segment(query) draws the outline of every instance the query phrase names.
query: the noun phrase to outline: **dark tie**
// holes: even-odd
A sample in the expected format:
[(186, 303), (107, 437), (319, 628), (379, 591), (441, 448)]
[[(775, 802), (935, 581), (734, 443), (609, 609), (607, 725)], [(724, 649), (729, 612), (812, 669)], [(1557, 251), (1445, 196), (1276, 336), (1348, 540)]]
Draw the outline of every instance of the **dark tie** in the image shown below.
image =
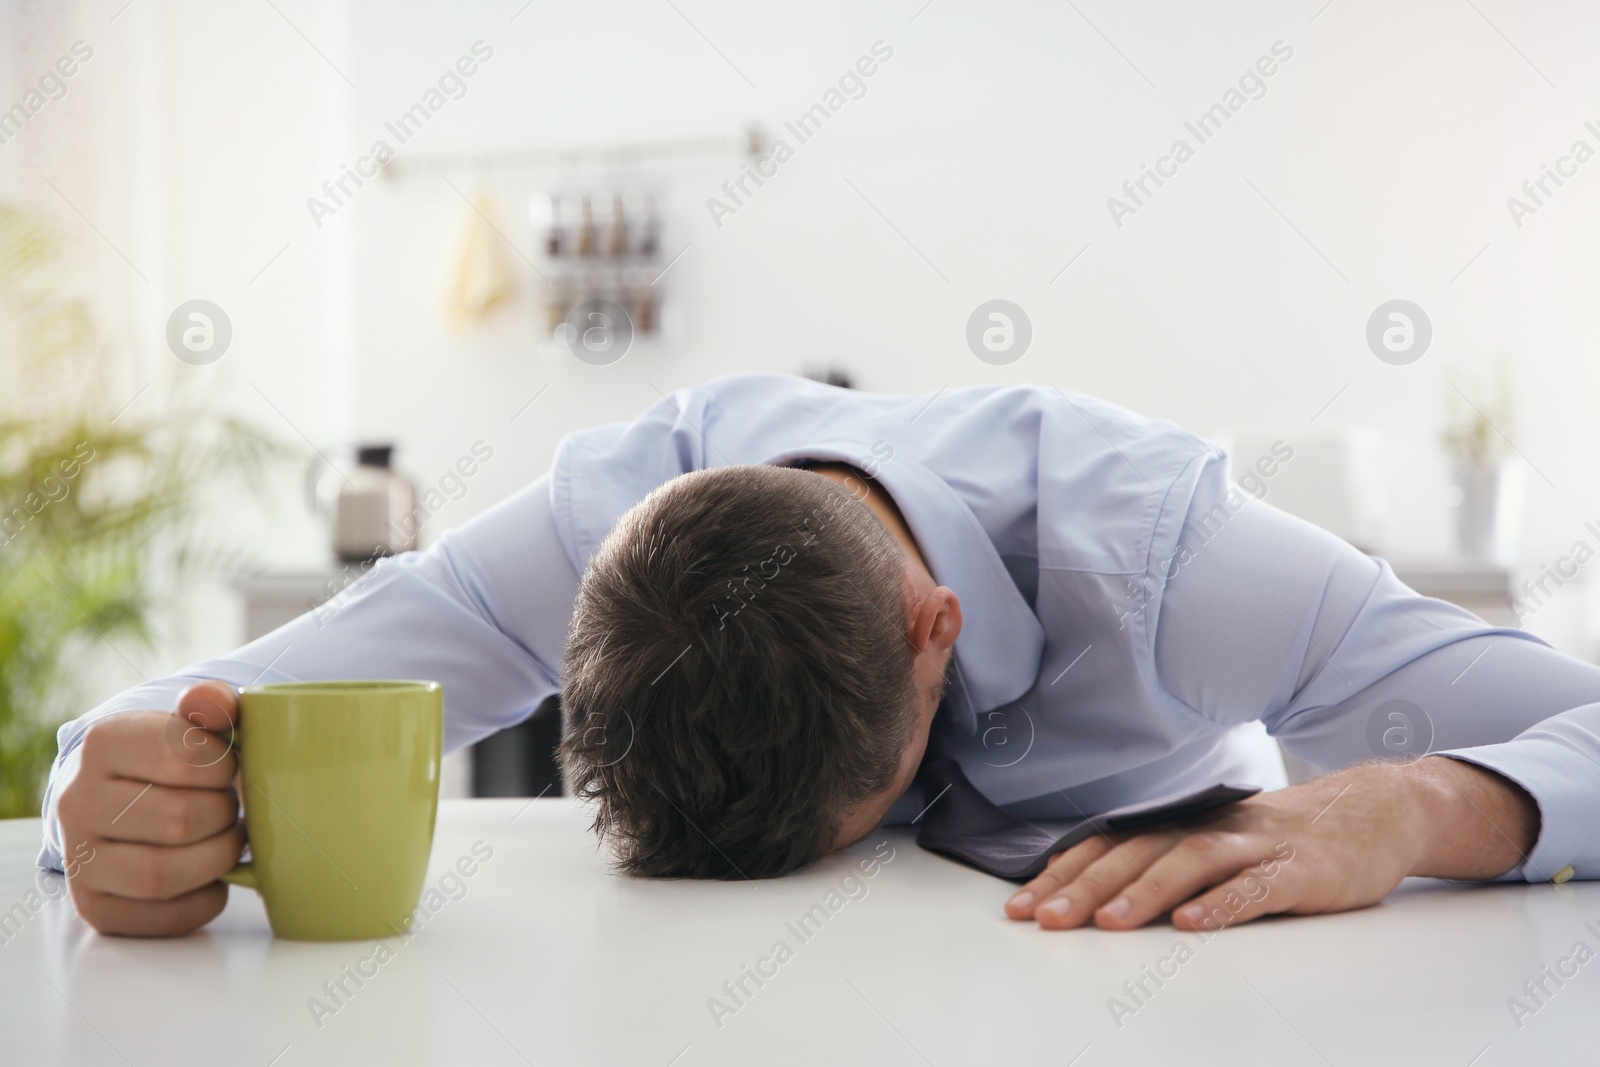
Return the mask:
[(1185, 794), (1173, 794), (1076, 820), (1045, 829), (1004, 812), (972, 785), (957, 762), (945, 755), (926, 758), (917, 777), (928, 805), (919, 821), (918, 845), (999, 877), (1019, 882), (1030, 880), (1044, 870), (1050, 857), (1096, 834), (1130, 831), (1185, 821), (1260, 792), (1259, 787), (1219, 784)]

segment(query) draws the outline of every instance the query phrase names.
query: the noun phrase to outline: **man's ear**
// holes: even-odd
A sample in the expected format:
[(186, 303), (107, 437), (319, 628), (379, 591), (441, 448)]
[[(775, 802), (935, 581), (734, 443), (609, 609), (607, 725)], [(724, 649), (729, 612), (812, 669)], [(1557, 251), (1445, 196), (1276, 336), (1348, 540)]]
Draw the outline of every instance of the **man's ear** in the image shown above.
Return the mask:
[(945, 651), (952, 647), (962, 628), (962, 615), (959, 600), (953, 590), (943, 586), (939, 586), (911, 604), (908, 622), (908, 638), (916, 654), (920, 655), (931, 649)]

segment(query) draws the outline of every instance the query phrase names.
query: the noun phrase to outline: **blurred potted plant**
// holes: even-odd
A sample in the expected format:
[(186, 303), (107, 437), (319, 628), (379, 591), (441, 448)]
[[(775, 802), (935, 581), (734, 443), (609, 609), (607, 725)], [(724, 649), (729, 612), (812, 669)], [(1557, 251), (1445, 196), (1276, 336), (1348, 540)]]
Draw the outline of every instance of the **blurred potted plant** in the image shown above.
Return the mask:
[(137, 411), (129, 410), (134, 389), (122, 396), (108, 348), (99, 337), (86, 302), (70, 292), (53, 236), (41, 218), (0, 202), (0, 361), (8, 387), (0, 402), (0, 817), (36, 816), (59, 721), (82, 711), (81, 665), (103, 651), (149, 643), (168, 588), (215, 563), (220, 555), (202, 542), (195, 519), (206, 491), (225, 475), (249, 474), (278, 452), (278, 445), (240, 421), (205, 407), (184, 384), (152, 384)]
[(1512, 462), (1512, 450), (1506, 435), (1512, 430), (1512, 396), (1507, 365), (1501, 361), (1494, 386), (1482, 400), (1473, 401), (1452, 384), (1447, 391), (1447, 405), (1450, 410), (1441, 439), (1451, 466), (1452, 485), (1449, 497), (1454, 508), (1457, 548), (1464, 557), (1475, 561), (1509, 563), (1514, 553), (1521, 502), (1521, 468)]

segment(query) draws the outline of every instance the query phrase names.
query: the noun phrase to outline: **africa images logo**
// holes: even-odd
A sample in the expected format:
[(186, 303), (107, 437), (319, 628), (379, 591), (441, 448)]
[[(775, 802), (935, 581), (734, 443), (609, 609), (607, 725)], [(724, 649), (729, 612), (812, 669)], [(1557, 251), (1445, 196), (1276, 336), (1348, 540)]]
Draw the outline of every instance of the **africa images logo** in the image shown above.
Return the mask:
[(220, 306), (209, 300), (193, 299), (178, 305), (170, 315), (166, 326), (165, 335), (169, 348), (178, 359), (191, 365), (202, 366), (216, 362), (225, 354), (231, 344), (232, 330), (230, 319)]
[(322, 196), (307, 197), (306, 206), (316, 228), (320, 230), (325, 219), (340, 211), (366, 182), (378, 175), (380, 167), (396, 157), (396, 146), (404, 146), (439, 112), (450, 102), (462, 99), (469, 91), (468, 81), (494, 56), (494, 49), (480, 38), (470, 46), (470, 55), (463, 54), (436, 79), (436, 85), (428, 87), (417, 100), (393, 119), (384, 123), (384, 128), (395, 141), (393, 146), (383, 137), (376, 138), (366, 154), (358, 157), (352, 165), (341, 163), (338, 175), (322, 182)]
[(881, 39), (871, 45), (870, 54), (861, 55), (822, 95), (820, 100), (784, 126), (794, 139), (794, 146), (782, 138), (776, 139), (768, 152), (751, 162), (743, 163), (739, 175), (723, 182), (721, 190), (726, 198), (707, 197), (706, 206), (716, 229), (722, 229), (725, 217), (736, 215), (766, 182), (776, 177), (780, 168), (795, 156), (795, 146), (804, 144), (820, 133), (825, 124), (850, 101), (863, 99), (868, 91), (868, 80), (894, 56), (894, 49)]
[(1226, 89), (1219, 100), (1191, 121), (1184, 122), (1184, 129), (1195, 139), (1193, 145), (1184, 137), (1177, 138), (1166, 153), (1156, 159), (1154, 166), (1142, 163), (1139, 175), (1124, 182), (1121, 189), (1123, 197), (1111, 196), (1106, 202), (1111, 222), (1121, 230), (1127, 217), (1137, 214), (1166, 182), (1176, 177), (1181, 166), (1195, 157), (1198, 148), (1214, 138), (1229, 120), (1250, 102), (1264, 98), (1268, 92), (1268, 79), (1278, 72), (1280, 65), (1289, 61), (1295, 50), (1282, 39), (1271, 44), (1269, 55), (1263, 55), (1237, 79), (1236, 85)]

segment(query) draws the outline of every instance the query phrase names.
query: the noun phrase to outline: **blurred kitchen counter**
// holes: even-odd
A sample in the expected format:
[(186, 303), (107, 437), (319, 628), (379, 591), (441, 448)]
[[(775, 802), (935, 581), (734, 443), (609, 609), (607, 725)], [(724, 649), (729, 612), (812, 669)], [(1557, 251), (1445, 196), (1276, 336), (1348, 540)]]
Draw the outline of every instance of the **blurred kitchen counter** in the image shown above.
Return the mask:
[(1419, 594), (1457, 604), (1496, 626), (1516, 626), (1518, 622), (1513, 607), (1512, 575), (1509, 568), (1498, 564), (1465, 560), (1391, 559), (1390, 564), (1399, 579)]

